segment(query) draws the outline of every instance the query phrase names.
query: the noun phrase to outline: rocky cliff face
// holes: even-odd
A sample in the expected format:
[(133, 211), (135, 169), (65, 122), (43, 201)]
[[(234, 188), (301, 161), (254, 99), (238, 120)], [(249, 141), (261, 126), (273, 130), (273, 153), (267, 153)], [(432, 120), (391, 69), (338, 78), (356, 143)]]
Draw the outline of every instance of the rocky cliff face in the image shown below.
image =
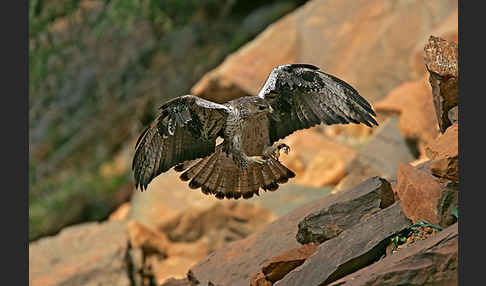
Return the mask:
[[(172, 171), (158, 177), (145, 193), (136, 193), (105, 222), (83, 224), (63, 229), (59, 235), (41, 239), (29, 245), (31, 285), (222, 285), (457, 285), (458, 245), (458, 199), (459, 185), (457, 104), (457, 1), (325, 1), (313, 0), (270, 26), (252, 41), (225, 59), (223, 63), (204, 75), (192, 90), (201, 96), (221, 101), (246, 94), (254, 94), (275, 64), (299, 61), (313, 63), (351, 83), (365, 97), (371, 100), (378, 113), (379, 128), (373, 129), (357, 126), (321, 126), (296, 133), (284, 139), (291, 148), (290, 155), (281, 159), (297, 172), (297, 178), (274, 193), (266, 193), (247, 201), (216, 201), (200, 193), (187, 190)], [(99, 169), (102, 174), (116, 174), (130, 154), (126, 152)]]

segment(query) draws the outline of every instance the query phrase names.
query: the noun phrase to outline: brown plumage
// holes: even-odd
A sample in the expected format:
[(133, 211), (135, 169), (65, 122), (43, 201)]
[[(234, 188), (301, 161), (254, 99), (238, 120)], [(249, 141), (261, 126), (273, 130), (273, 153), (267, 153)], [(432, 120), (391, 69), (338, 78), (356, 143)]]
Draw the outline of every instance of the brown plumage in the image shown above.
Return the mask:
[[(369, 126), (378, 125), (372, 115), (375, 115), (369, 103), (363, 98), (350, 85), (335, 77), (322, 72), (315, 66), (303, 64), (277, 66), (270, 74), (258, 96), (241, 97), (223, 104), (218, 104), (190, 95), (183, 96), (173, 99), (162, 106), (160, 116), (141, 135), (138, 140), (132, 166), (137, 188), (144, 190), (154, 177), (174, 167), (175, 171), (182, 172), (180, 179), (188, 182), (191, 189), (201, 189), (202, 193), (214, 195), (218, 198), (249, 198), (263, 190), (276, 191), (280, 185), (296, 175), (278, 161), (279, 149), (289, 150), (285, 144), (277, 144), (278, 140), (287, 136), (297, 130), (311, 127), (321, 123), (330, 124), (364, 123)], [(220, 137), (225, 140), (216, 146), (216, 137)]]

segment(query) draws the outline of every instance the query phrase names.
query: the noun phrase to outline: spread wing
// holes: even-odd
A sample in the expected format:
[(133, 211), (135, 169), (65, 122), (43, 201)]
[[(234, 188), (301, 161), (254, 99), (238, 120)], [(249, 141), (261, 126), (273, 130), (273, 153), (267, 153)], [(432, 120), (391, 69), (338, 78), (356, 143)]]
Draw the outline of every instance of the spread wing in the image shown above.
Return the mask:
[(330, 125), (335, 124), (363, 123), (370, 127), (378, 124), (372, 116), (377, 116), (370, 105), (355, 89), (345, 82), (333, 76), (320, 71), (317, 67), (305, 64), (291, 64), (277, 67), (272, 71), (259, 94), (259, 96), (266, 99), (275, 111), (268, 116), (269, 120), (270, 140), (274, 142), (298, 130), (308, 128), (323, 123)]
[(137, 189), (139, 184), (143, 192), (152, 179), (176, 165), (185, 161), (205, 157), (214, 152), (216, 140), (218, 133), (223, 127), (229, 111), (228, 107), (190, 95), (186, 95), (173, 99), (162, 106), (160, 115), (140, 136), (136, 144), (132, 166)]

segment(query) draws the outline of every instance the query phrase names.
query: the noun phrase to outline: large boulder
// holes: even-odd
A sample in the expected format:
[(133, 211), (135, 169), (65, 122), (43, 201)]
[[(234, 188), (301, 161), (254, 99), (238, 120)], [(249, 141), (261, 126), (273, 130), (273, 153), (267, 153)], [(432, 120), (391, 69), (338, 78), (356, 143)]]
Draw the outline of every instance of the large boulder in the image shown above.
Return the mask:
[(423, 170), (413, 167), (409, 164), (403, 163), (398, 167), (397, 183), (395, 189), (402, 203), (404, 213), (412, 220), (417, 223), (420, 220), (425, 220), (428, 222), (445, 226), (452, 224), (456, 220), (451, 214), (451, 205), (458, 206), (458, 193), (456, 185), (448, 182), (440, 182), (438, 178)]
[(330, 205), (318, 211), (307, 215), (298, 225), (298, 231), (296, 238), (299, 243), (305, 244), (313, 242), (321, 243), (337, 236), (346, 229), (349, 228), (363, 220), (364, 218), (389, 206), (394, 202), (394, 194), (392, 189), (390, 183), (380, 177), (380, 181), (375, 188), (369, 188), (360, 192), (360, 195), (352, 199)]
[(359, 0), (337, 1), (315, 0), (310, 1), (300, 8), (271, 25), (252, 41), (226, 58), (224, 62), (215, 69), (206, 74), (190, 91), (194, 94), (220, 103), (243, 95), (256, 95), (272, 68), (281, 64), (301, 62), (317, 65), (325, 71), (341, 78), (355, 87), (364, 97), (373, 102), (383, 97), (396, 86), (404, 81), (417, 79), (426, 73), (422, 65), (416, 66), (417, 54), (423, 46), (417, 49), (417, 43), (426, 38), (453, 14), (457, 18), (457, 0), (409, 1), (392, 2), (385, 0)]
[(56, 236), (43, 238), (34, 242), (29, 245), (29, 285), (34, 286), (67, 285), (90, 285), (94, 286), (105, 285), (131, 286), (129, 267), (131, 262), (127, 257), (129, 246), (129, 239), (125, 223), (118, 221), (111, 221), (102, 223), (93, 222), (65, 228)]

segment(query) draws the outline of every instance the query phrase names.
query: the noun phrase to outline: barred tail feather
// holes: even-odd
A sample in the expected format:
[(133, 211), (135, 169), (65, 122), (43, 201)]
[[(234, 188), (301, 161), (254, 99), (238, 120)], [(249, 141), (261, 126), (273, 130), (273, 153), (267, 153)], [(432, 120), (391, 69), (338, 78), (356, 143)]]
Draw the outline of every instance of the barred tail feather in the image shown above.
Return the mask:
[(234, 162), (231, 156), (226, 154), (220, 147), (217, 147), (215, 152), (210, 156), (193, 163), (190, 167), (186, 165), (179, 167), (184, 171), (179, 178), (184, 181), (190, 181), (188, 186), (192, 189), (200, 189), (205, 194), (211, 194), (220, 199), (237, 199), (241, 198), (248, 199), (259, 194), (260, 189), (271, 191), (277, 190), (280, 184), (286, 183), (289, 179), (295, 177), (295, 173), (273, 158), (268, 158), (266, 162), (262, 165), (251, 165), (245, 169), (240, 169)]

